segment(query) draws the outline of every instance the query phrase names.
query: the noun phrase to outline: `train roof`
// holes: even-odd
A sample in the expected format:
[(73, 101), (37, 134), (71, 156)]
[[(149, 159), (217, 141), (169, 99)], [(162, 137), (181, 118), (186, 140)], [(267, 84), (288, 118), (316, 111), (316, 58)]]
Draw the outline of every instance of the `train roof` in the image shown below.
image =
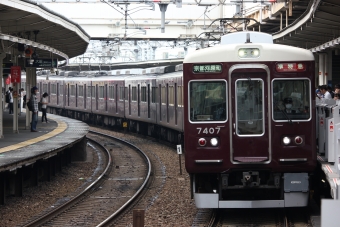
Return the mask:
[[(300, 48), (285, 45), (266, 43), (254, 43), (250, 42), (248, 43), (245, 42), (236, 44), (234, 43), (229, 44), (225, 43), (225, 44), (212, 47), (195, 51), (195, 52), (188, 54), (186, 58), (184, 59), (184, 63), (195, 63), (220, 62), (256, 62), (279, 61), (313, 61), (314, 59), (313, 53), (311, 51)], [(239, 57), (239, 50), (242, 48), (255, 48), (259, 49), (259, 56), (252, 58), (243, 58)]]
[(92, 71), (107, 70), (105, 71), (116, 70), (126, 69), (137, 68), (143, 68), (143, 69), (152, 67), (156, 67), (174, 65), (182, 64), (183, 62), (183, 58), (178, 58), (180, 59), (170, 59), (158, 60), (154, 60), (135, 62), (122, 62), (110, 64), (92, 64), (94, 63), (88, 64), (70, 64), (61, 68), (62, 70), (67, 71)]

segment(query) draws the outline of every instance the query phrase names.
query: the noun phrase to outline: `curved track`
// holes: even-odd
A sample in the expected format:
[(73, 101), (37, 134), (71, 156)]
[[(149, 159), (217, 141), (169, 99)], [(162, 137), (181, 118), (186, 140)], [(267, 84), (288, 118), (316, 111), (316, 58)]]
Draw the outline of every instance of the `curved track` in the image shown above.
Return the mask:
[[(105, 151), (106, 164), (98, 178), (85, 189), (71, 200), (51, 211), (26, 224), (26, 226), (103, 226), (115, 219), (127, 207), (136, 199), (147, 183), (149, 179), (151, 171), (151, 165), (147, 156), (139, 149), (132, 144), (124, 141), (118, 138), (91, 131), (91, 134), (88, 145), (95, 149)], [(115, 158), (111, 159), (111, 154)]]

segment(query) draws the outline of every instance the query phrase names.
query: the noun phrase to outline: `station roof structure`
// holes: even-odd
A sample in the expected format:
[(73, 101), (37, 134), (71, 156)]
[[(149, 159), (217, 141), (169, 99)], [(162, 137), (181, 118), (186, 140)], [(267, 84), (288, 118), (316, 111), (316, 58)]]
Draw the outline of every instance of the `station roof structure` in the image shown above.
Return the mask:
[(59, 60), (67, 60), (70, 58), (83, 54), (86, 50), (91, 37), (76, 23), (36, 2), (25, 0), (1, 0), (0, 5), (1, 14), (0, 25), (0, 51), (17, 55), (23, 55), (22, 45), (29, 45), (34, 52), (41, 58), (51, 58), (52, 55)]

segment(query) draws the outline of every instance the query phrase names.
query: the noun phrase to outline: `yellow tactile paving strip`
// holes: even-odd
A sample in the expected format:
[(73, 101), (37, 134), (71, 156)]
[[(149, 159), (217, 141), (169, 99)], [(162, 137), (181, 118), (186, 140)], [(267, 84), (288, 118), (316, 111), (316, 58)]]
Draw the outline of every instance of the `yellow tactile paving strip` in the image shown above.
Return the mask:
[(2, 148), (0, 148), (0, 153), (2, 153), (18, 149), (31, 145), (50, 138), (55, 136), (65, 131), (67, 128), (68, 127), (66, 123), (56, 118), (55, 118), (51, 115), (48, 117), (50, 118), (57, 122), (58, 126), (52, 131), (48, 133), (38, 137), (28, 140), (12, 145)]

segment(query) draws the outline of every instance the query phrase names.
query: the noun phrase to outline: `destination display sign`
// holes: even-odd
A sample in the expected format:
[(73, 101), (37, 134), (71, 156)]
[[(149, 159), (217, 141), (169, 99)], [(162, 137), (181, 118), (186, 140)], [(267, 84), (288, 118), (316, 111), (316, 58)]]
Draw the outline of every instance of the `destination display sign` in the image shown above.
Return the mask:
[(27, 67), (40, 68), (56, 68), (57, 66), (57, 59), (39, 59), (41, 58), (36, 59), (32, 59), (26, 58), (25, 66)]
[(194, 65), (193, 68), (193, 72), (196, 73), (218, 73), (222, 72), (222, 65), (218, 64), (201, 64), (199, 65)]

